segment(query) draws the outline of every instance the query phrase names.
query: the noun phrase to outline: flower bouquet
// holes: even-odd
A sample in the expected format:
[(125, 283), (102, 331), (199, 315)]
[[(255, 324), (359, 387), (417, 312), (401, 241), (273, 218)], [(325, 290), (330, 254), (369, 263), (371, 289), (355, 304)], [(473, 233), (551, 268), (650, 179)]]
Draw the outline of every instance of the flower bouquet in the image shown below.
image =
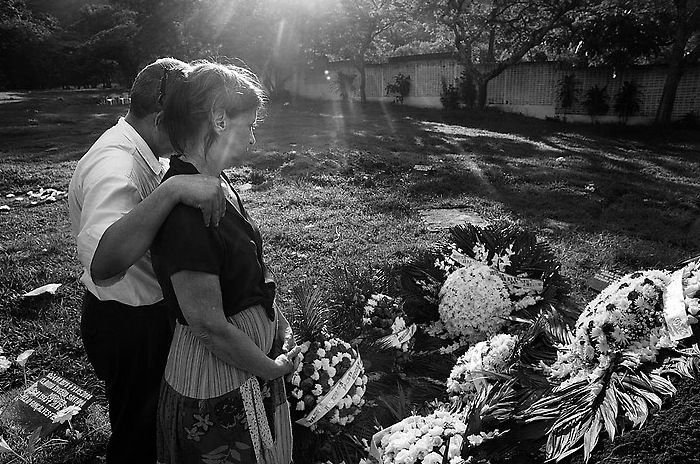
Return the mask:
[(293, 295), (296, 301), (296, 309), (291, 315), (291, 323), (298, 339), (304, 340), (301, 344), (301, 350), (296, 360), (297, 367), (287, 378), (288, 382), (287, 389), (293, 419), (299, 424), (315, 431), (320, 428), (324, 431), (334, 432), (352, 422), (364, 404), (363, 396), (366, 389), (367, 377), (364, 373), (364, 367), (358, 352), (348, 343), (330, 334), (328, 330), (328, 309), (322, 304), (319, 290), (307, 285), (295, 289)]
[(480, 342), (468, 349), (466, 353), (459, 357), (447, 381), (447, 392), (452, 398), (470, 401), (489, 383), (491, 378), (503, 374), (508, 374), (514, 361), (518, 337), (506, 334), (497, 334), (487, 341)]
[(319, 426), (328, 429), (328, 425), (344, 426), (352, 422), (364, 404), (363, 396), (366, 388), (367, 380), (361, 360), (357, 352), (348, 343), (336, 338), (331, 338), (321, 341), (303, 342), (297, 369), (293, 372), (290, 378), (291, 387), (289, 392), (291, 408), (295, 417), (300, 417), (296, 422), (314, 430)]
[[(407, 266), (402, 271), (401, 286), (407, 298), (403, 308), (412, 319), (427, 323), (425, 330), (431, 336), (453, 341), (450, 346), (440, 348), (442, 353), (451, 352), (482, 340), (503, 330), (510, 320), (530, 318), (547, 308), (552, 308), (564, 295), (567, 289), (566, 283), (559, 273), (559, 264), (547, 245), (538, 241), (533, 234), (510, 224), (500, 224), (481, 228), (470, 225), (460, 226), (451, 229), (452, 242), (450, 246), (431, 256), (432, 260)], [(573, 315), (568, 318), (573, 322)]]
[(363, 331), (369, 335), (376, 338), (385, 346), (392, 347), (404, 352), (408, 352), (413, 344), (413, 338), (416, 328), (415, 323), (407, 326), (406, 321), (406, 316), (401, 307), (401, 303), (400, 299), (391, 297), (383, 294), (373, 294), (367, 299), (362, 320), (364, 326)]
[(427, 416), (411, 416), (377, 433), (372, 439), (370, 455), (381, 464), (442, 464), (446, 453), (449, 464), (457, 464), (465, 462), (461, 456), (463, 436), (468, 426), (455, 415), (449, 412), (439, 410)]
[[(607, 287), (586, 307), (577, 321), (574, 339), (569, 345), (562, 347), (554, 364), (542, 367), (556, 385), (552, 395), (541, 398), (525, 412), (524, 417), (551, 421), (546, 448), (547, 458), (558, 460), (574, 452), (583, 445), (585, 461), (597, 443), (601, 431), (605, 430), (611, 441), (627, 423), (639, 428), (645, 423), (650, 413), (660, 409), (663, 399), (673, 395), (676, 390), (672, 383), (661, 375), (672, 372), (681, 375), (692, 375), (694, 363), (700, 353), (696, 348), (683, 349), (679, 344), (678, 333), (688, 334), (688, 322), (692, 322), (686, 311), (687, 306), (683, 290), (682, 270), (673, 275), (664, 271), (652, 270), (632, 273)], [(694, 285), (691, 278), (686, 280), (686, 291)]]

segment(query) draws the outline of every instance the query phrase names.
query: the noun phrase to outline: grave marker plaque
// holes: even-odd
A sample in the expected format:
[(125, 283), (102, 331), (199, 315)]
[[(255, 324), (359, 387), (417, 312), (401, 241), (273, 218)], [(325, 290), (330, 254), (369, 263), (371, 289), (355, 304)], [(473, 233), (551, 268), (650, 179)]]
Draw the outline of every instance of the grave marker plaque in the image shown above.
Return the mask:
[(592, 289), (596, 291), (601, 292), (609, 285), (615, 281), (623, 277), (624, 275), (616, 271), (611, 271), (599, 270), (594, 276), (589, 278), (586, 282), (587, 286)]
[(15, 399), (10, 403), (2, 414), (3, 418), (11, 420), (31, 432), (40, 426), (42, 427), (41, 436), (47, 436), (62, 424), (52, 422), (56, 413), (69, 406), (75, 406), (85, 409), (93, 399), (92, 395), (73, 383), (54, 373), (48, 373), (28, 387)]

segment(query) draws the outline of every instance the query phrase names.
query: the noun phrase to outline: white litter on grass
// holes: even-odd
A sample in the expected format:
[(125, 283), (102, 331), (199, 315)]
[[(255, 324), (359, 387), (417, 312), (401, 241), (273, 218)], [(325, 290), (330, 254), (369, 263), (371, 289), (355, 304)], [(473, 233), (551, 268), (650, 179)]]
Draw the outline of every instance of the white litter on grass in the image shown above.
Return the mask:
[(429, 165), (420, 165), (418, 164), (413, 166), (413, 170), (426, 172), (428, 171), (432, 171), (433, 169), (433, 167)]
[(9, 211), (10, 209), (11, 208), (7, 205), (3, 205), (1, 206), (0, 207), (0, 211)]
[(243, 184), (238, 187), (237, 186), (237, 190), (241, 192), (249, 190), (251, 190), (253, 186), (251, 183), (247, 183)]
[(37, 288), (33, 290), (22, 295), (22, 297), (33, 297), (41, 295), (47, 293), (51, 294), (55, 294), (58, 288), (62, 286), (62, 284), (58, 284), (52, 283), (54, 284), (48, 284)]
[[(33, 206), (45, 203), (52, 203), (67, 197), (67, 192), (58, 190), (53, 188), (43, 188), (43, 187), (36, 191), (30, 191), (26, 193), (27, 199), (32, 200), (27, 204)], [(14, 201), (22, 201), (26, 198), (22, 196), (17, 196), (13, 193), (5, 194), (5, 197)], [(5, 208), (1, 210), (8, 210), (9, 206)]]

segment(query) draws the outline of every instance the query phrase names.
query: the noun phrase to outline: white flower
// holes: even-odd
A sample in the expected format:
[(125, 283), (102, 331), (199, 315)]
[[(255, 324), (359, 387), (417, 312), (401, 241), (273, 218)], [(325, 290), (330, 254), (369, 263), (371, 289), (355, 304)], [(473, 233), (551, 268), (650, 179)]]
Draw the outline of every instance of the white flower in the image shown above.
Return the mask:
[(301, 379), (301, 378), (298, 372), (294, 372), (292, 375), (290, 382), (293, 385), (298, 387), (300, 385)]
[(317, 351), (317, 355), (321, 358), (325, 358), (326, 354), (325, 350), (323, 348), (319, 348)]
[(441, 464), (443, 460), (443, 457), (439, 454), (433, 451), (426, 455), (423, 459), (422, 464)]
[(12, 363), (4, 356), (0, 356), (0, 373), (4, 372), (5, 371), (10, 367)]
[(442, 321), (448, 333), (454, 337), (466, 336), (476, 340), (497, 332), (504, 324), (503, 317), (509, 315), (513, 308), (509, 296), (508, 290), (501, 278), (486, 265), (476, 264), (470, 267), (460, 268), (448, 276), (439, 293), (440, 301), (438, 309)]
[(470, 435), (466, 437), (468, 441), (470, 445), (471, 446), (477, 446), (484, 442), (484, 438), (480, 435)]
[(303, 401), (299, 401), (296, 406), (296, 410), (299, 411), (303, 411), (305, 409), (305, 405)]
[(588, 379), (592, 381), (601, 377), (608, 369), (613, 368), (611, 361), (624, 351), (628, 360), (635, 359), (636, 364), (655, 361), (660, 348), (673, 348), (678, 344), (671, 339), (664, 322), (663, 311), (663, 295), (666, 287), (670, 281), (670, 276), (664, 271), (651, 270), (632, 273), (605, 288), (595, 299), (588, 304), (577, 320), (574, 340), (569, 346), (562, 348), (563, 354), (545, 371), (553, 378), (564, 379), (568, 384), (575, 379)]
[(517, 342), (517, 337), (507, 334), (497, 334), (487, 341), (480, 342), (470, 347), (466, 353), (459, 358), (453, 368), (447, 381), (447, 392), (454, 396), (463, 396), (472, 397), (486, 382), (483, 378), (483, 374), (479, 371), (485, 371), (500, 374), (504, 374), (508, 372)]
[(59, 423), (63, 424), (67, 421), (69, 421), (76, 415), (80, 412), (81, 408), (77, 406), (73, 405), (64, 408), (57, 412), (52, 419), (53, 423)]
[(319, 384), (315, 384), (314, 387), (311, 392), (313, 394), (316, 396), (321, 396), (323, 393), (323, 389), (321, 385)]
[[(400, 422), (389, 427), (377, 446), (381, 456), (380, 462), (396, 464), (400, 462), (405, 462), (409, 464), (428, 463), (443, 463), (441, 453), (446, 453), (451, 463), (460, 461), (461, 437), (454, 435), (457, 430), (466, 430), (466, 425), (457, 417), (445, 411), (437, 411), (427, 417), (419, 416), (410, 416)], [(451, 437), (449, 450), (445, 450), (444, 444), (446, 437)]]
[(18, 355), (16, 359), (16, 363), (23, 367), (25, 366), (28, 359), (35, 351), (36, 350), (31, 349), (25, 351), (19, 355)]
[(319, 359), (315, 359), (312, 363), (314, 367), (316, 370), (320, 370), (321, 369), (323, 365), (321, 360)]

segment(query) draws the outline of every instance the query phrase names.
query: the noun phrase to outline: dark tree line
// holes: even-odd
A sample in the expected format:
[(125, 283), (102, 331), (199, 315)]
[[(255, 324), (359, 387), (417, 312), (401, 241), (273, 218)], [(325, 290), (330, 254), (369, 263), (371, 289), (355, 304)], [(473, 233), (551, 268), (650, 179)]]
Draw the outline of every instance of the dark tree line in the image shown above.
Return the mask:
[(667, 65), (667, 77), (656, 120), (669, 122), (678, 85), (685, 70), (700, 60), (700, 0), (439, 0), (424, 2), (417, 0), (98, 0), (86, 5), (81, 0), (0, 0), (0, 88), (42, 88), (63, 85), (109, 85), (116, 80), (128, 86), (142, 66), (156, 57), (170, 55), (186, 59), (228, 56), (239, 58), (261, 75), (272, 92), (280, 91), (295, 69), (322, 56), (329, 60), (348, 60), (357, 71), (360, 94), (365, 101), (365, 65), (398, 55), (448, 51), (455, 53), (475, 87), (476, 105), (484, 106), (488, 82), (512, 65), (524, 60), (560, 60), (578, 66), (607, 64), (620, 68), (634, 64), (659, 63)]

